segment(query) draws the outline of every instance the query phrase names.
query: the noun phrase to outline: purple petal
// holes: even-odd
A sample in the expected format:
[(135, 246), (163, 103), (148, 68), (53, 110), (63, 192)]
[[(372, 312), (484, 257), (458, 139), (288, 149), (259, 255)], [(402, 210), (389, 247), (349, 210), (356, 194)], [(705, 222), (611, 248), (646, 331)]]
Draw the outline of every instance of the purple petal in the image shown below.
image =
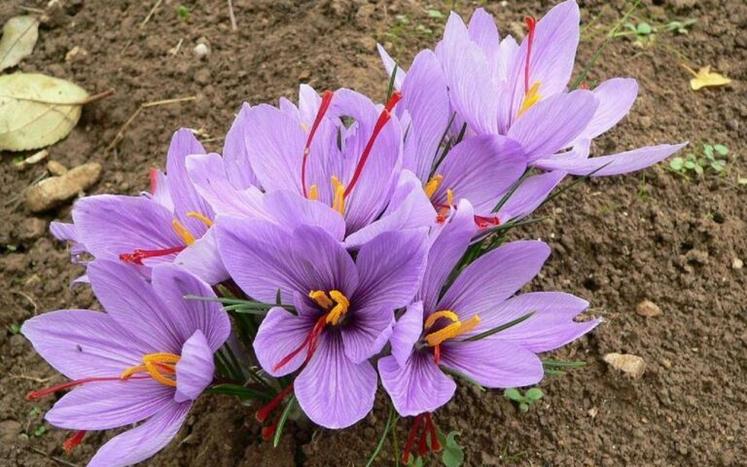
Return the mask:
[(176, 435), (186, 419), (191, 403), (172, 403), (142, 424), (137, 427), (116, 436), (101, 447), (87, 467), (121, 467), (138, 463), (152, 456), (165, 447)]
[(360, 282), (352, 300), (356, 307), (364, 308), (371, 307), (388, 308), (392, 310), (408, 305), (416, 293), (425, 269), (427, 249), (425, 232), (420, 230), (409, 230), (400, 232), (391, 231), (383, 233), (361, 247), (356, 260), (356, 266)]
[(392, 356), (385, 357), (379, 360), (378, 367), (383, 386), (391, 398), (395, 408), (401, 416), (412, 416), (427, 412), (432, 412), (444, 405), (454, 396), (456, 385), (452, 378), (444, 374), (434, 362), (431, 353), (415, 352), (407, 361), (404, 366), (400, 366)]
[[(529, 67), (529, 86), (536, 82), (540, 83), (539, 92), (542, 97), (548, 98), (564, 91), (572, 73), (580, 34), (579, 28), (580, 18), (579, 10), (575, 0), (569, 0), (556, 6), (537, 22)], [(501, 106), (502, 112), (501, 121), (506, 122), (510, 125), (515, 124), (518, 112), (525, 95), (524, 76), (528, 41), (526, 36), (509, 72), (508, 81), (511, 87), (504, 92)]]
[(281, 291), (284, 303), (292, 303), (294, 291), (305, 295), (314, 290), (339, 290), (350, 298), (358, 283), (358, 276), (355, 265), (346, 250), (330, 235), (318, 227), (302, 226), (290, 232), (278, 226), (262, 221), (220, 217), (216, 224), (219, 248), (225, 266), (238, 285), (252, 298), (268, 303), (274, 303), (277, 291)]
[(482, 8), (477, 8), (471, 16), (468, 28), (469, 38), (480, 47), (487, 57), (494, 57), (499, 54), (500, 38), (496, 24), (493, 16)]
[(174, 212), (174, 204), (169, 190), (168, 179), (165, 173), (156, 168), (152, 168), (150, 174), (150, 192), (143, 193), (145, 196), (169, 210), (170, 212)]
[(317, 316), (301, 314), (296, 316), (280, 307), (273, 307), (261, 323), (253, 343), (253, 347), (260, 365), (269, 374), (276, 377), (284, 376), (294, 372), (301, 366), (307, 356), (306, 349), (301, 351), (284, 365), (276, 370), (276, 366), (304, 343), (315, 324)]
[(423, 191), (421, 182), (410, 170), (403, 170), (400, 175), (399, 183), (386, 210), (379, 219), (348, 236), (345, 240), (346, 248), (357, 248), (384, 232), (391, 231), (430, 227), (436, 222), (436, 212), (431, 202)]
[(346, 228), (344, 218), (336, 211), (329, 206), (320, 202), (307, 199), (301, 195), (287, 190), (280, 190), (264, 195), (264, 209), (267, 215), (274, 222), (290, 230), (303, 225), (318, 226), (339, 242), (343, 240)]
[(541, 205), (559, 183), (565, 177), (566, 173), (562, 171), (552, 171), (552, 172), (531, 176), (525, 179), (502, 206), (497, 213), (499, 219), (504, 224), (511, 220), (521, 218), (530, 214)]
[(198, 329), (183, 345), (180, 359), (176, 365), (176, 376), (177, 386), (174, 398), (176, 402), (183, 402), (196, 399), (213, 380), (215, 369), (213, 350), (211, 349), (205, 335)]
[(435, 54), (429, 50), (424, 50), (417, 55), (404, 82), (402, 91), (403, 99), (397, 109), (400, 115), (405, 109), (412, 119), (407, 134), (404, 149), (403, 167), (412, 171), (423, 181), (427, 181), (432, 164), (438, 151), (441, 140), (449, 125), (450, 107), (447, 83)]
[(324, 427), (334, 429), (346, 428), (363, 419), (373, 407), (377, 385), (377, 375), (372, 365), (367, 361), (355, 364), (345, 356), (343, 343), (341, 338), (326, 332), (321, 335), (316, 353), (294, 382), (295, 394), (302, 409), (313, 422)]
[(426, 313), (433, 312), (439, 297), (440, 292), (447, 278), (463, 255), (477, 229), (474, 220), (474, 211), (467, 200), (461, 200), (455, 213), (438, 235), (429, 251), (426, 270), (419, 295), (423, 301), (423, 307)]
[(57, 221), (50, 222), (50, 232), (57, 240), (69, 242), (71, 258), (72, 262), (76, 263), (80, 261), (79, 256), (87, 252), (86, 248), (81, 242), (77, 233), (77, 229), (75, 225), (71, 223), (65, 223)]
[(174, 265), (167, 264), (154, 267), (152, 275), (152, 286), (164, 306), (159, 313), (171, 332), (175, 335), (177, 340), (182, 343), (193, 337), (196, 331), (200, 331), (205, 337), (211, 351), (215, 352), (226, 342), (231, 330), (231, 325), (228, 316), (219, 303), (214, 301), (186, 299), (185, 295), (191, 295), (208, 298), (216, 297), (211, 287), (206, 283), (181, 268)]
[(172, 213), (162, 206), (144, 197), (98, 195), (80, 199), (74, 205), (72, 214), (80, 240), (95, 257), (118, 260), (119, 254), (132, 253), (134, 249), (154, 250), (171, 248), (183, 245), (183, 240), (177, 236), (172, 227)]
[[(489, 313), (537, 275), (550, 253), (550, 249), (545, 243), (538, 241), (515, 241), (506, 244), (482, 256), (465, 268), (450, 287), (436, 308), (440, 310), (452, 310), (459, 315), (460, 319), (465, 320), (476, 314), (481, 315)], [(480, 324), (479, 330), (487, 330)]]
[(395, 324), (390, 339), (391, 349), (391, 353), (399, 366), (404, 366), (412, 353), (415, 344), (419, 338), (423, 330), (423, 306), (422, 302), (416, 302), (408, 306), (405, 312)]
[(262, 202), (262, 193), (255, 187), (251, 186), (245, 189), (239, 189), (230, 181), (229, 176), (231, 170), (228, 159), (221, 158), (218, 154), (212, 153), (204, 155), (194, 155), (187, 158), (187, 168), (191, 179), (197, 191), (211, 206), (215, 213), (236, 216), (259, 216), (263, 215)]
[(498, 196), (512, 185), (522, 175), (526, 168), (526, 162), (521, 145), (511, 139), (498, 135), (482, 135), (468, 138), (458, 144), (450, 151), (435, 172), (444, 176), (441, 185), (432, 198), (435, 205), (447, 203), (447, 190), (451, 189), (456, 197), (468, 199), (477, 213), (490, 212), (497, 204)]
[(403, 83), (406, 77), (406, 73), (404, 69), (397, 65), (396, 61), (390, 56), (383, 46), (377, 43), (377, 49), (385, 69), (388, 77), (391, 77), (395, 66), (397, 66), (397, 69), (394, 80), (394, 88), (398, 90), (402, 89)]
[(298, 121), (272, 106), (262, 104), (249, 109), (251, 124), (244, 135), (248, 154), (254, 172), (261, 186), (267, 191), (286, 189), (301, 193), (300, 176), (301, 165), (306, 136)]
[(585, 159), (571, 156), (557, 156), (539, 159), (531, 165), (547, 170), (563, 170), (574, 175), (590, 175), (594, 177), (624, 174), (644, 169), (665, 159), (688, 144), (688, 143), (672, 145), (664, 144), (644, 147), (633, 150), (610, 155)]
[(496, 339), (485, 338), (477, 341), (463, 342), (446, 341), (441, 347), (441, 365), (464, 374), (483, 386), (490, 388), (504, 388), (528, 386), (538, 383), (544, 377), (544, 371), (541, 360), (532, 352), (518, 345), (501, 341)]
[(241, 108), (225, 138), (223, 150), (223, 155), (227, 169), (226, 174), (228, 178), (235, 188), (241, 189), (245, 189), (258, 184), (257, 179), (252, 169), (245, 143), (244, 135), (249, 132), (249, 128), (251, 124), (249, 114), (251, 107), (248, 103), (243, 103)]
[[(533, 312), (532, 316), (518, 324), (496, 334), (492, 338), (518, 345), (536, 353), (550, 351), (565, 345), (590, 331), (599, 324), (600, 320), (592, 320), (584, 322), (574, 322), (573, 318), (588, 307), (588, 302), (570, 294), (558, 292), (533, 292), (519, 295), (504, 302), (489, 314), (481, 315), (481, 328), (486, 329), (493, 328), (520, 318), (528, 313)], [(465, 337), (474, 334), (469, 332)]]
[(299, 99), (298, 114), (301, 121), (304, 124), (310, 129), (317, 114), (322, 100), (318, 93), (312, 87), (307, 84), (301, 84), (299, 87)]
[(94, 293), (110, 317), (121, 327), (127, 330), (152, 348), (152, 352), (167, 352), (179, 354), (183, 341), (175, 335), (173, 324), (175, 318), (172, 311), (165, 306), (146, 279), (134, 269), (122, 263), (103, 260), (95, 260), (89, 264), (87, 270)]
[(180, 129), (173, 135), (167, 157), (167, 171), (169, 191), (174, 204), (174, 212), (179, 221), (197, 237), (203, 235), (207, 228), (202, 222), (187, 215), (187, 213), (194, 211), (212, 219), (214, 214), (207, 202), (201, 198), (192, 183), (187, 171), (186, 162), (187, 156), (194, 154), (205, 154), (205, 150), (189, 129)]
[(125, 368), (139, 364), (143, 354), (151, 352), (151, 348), (117, 325), (108, 314), (89, 310), (62, 310), (42, 314), (24, 322), (20, 332), (29, 339), (37, 352), (58, 371), (71, 379), (80, 379), (88, 377), (108, 377), (120, 374)]
[(394, 321), (394, 310), (387, 307), (369, 307), (367, 308), (356, 308), (351, 314), (348, 321), (341, 330), (341, 334), (344, 346), (345, 354), (353, 363), (360, 363), (379, 353), (390, 338)]
[(627, 78), (616, 78), (605, 81), (593, 90), (593, 92), (599, 103), (599, 105), (593, 117), (586, 128), (579, 137), (592, 139), (607, 131), (614, 126), (624, 117), (628, 114), (637, 96), (638, 90), (638, 85), (635, 79)]
[(229, 278), (229, 275), (222, 262), (219, 252), (215, 235), (215, 229), (209, 229), (204, 235), (179, 253), (174, 259), (174, 263), (180, 266), (210, 284), (217, 284)]
[(591, 120), (597, 108), (598, 103), (592, 92), (584, 90), (577, 90), (570, 93), (558, 94), (542, 100), (530, 108), (518, 118), (508, 131), (507, 136), (521, 143), (528, 158), (532, 161), (553, 154), (566, 147), (582, 133)]
[(92, 382), (76, 388), (63, 396), (45, 416), (46, 421), (57, 427), (74, 430), (101, 430), (115, 428), (135, 423), (151, 416), (171, 404), (174, 396), (174, 389), (150, 379), (133, 379), (128, 380), (97, 382)]

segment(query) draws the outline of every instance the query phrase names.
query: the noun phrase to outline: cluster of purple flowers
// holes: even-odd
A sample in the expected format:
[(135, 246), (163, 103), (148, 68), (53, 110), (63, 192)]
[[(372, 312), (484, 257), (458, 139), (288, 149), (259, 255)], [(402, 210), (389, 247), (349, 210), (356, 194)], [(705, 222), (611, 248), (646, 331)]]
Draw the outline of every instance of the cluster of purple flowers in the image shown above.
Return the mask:
[(72, 381), (28, 394), (31, 399), (72, 388), (45, 416), (52, 425), (76, 431), (69, 444), (79, 443), (84, 432), (140, 424), (107, 442), (89, 465), (129, 465), (153, 455), (175, 436), (195, 398), (216, 381), (214, 355), (232, 334), (229, 314), (219, 302), (220, 291), (229, 289), (265, 311), (244, 350), (263, 378), (276, 382), (277, 394), (257, 415), (262, 422), (291, 392), (305, 415), (326, 428), (347, 428), (372, 411), (379, 380), (400, 416), (417, 416), (434, 449), (438, 445), (430, 414), (453, 398), (459, 375), (489, 389), (535, 385), (544, 377), (543, 364), (537, 354), (561, 347), (593, 329), (600, 320), (574, 321), (589, 303), (565, 292), (516, 293), (536, 276), (551, 252), (543, 241), (496, 242), (496, 238), (540, 206), (566, 175), (611, 176), (648, 167), (678, 150), (682, 145), (661, 145), (600, 157), (589, 157), (591, 141), (625, 117), (636, 97), (637, 85), (633, 79), (610, 79), (592, 90), (568, 90), (579, 34), (579, 11), (574, 0), (557, 5), (542, 20), (527, 19), (528, 33), (520, 44), (511, 36), (500, 38), (492, 16), (479, 8), (466, 26), (457, 14), (450, 15), (443, 38), (433, 50), (420, 51), (407, 72), (379, 49), (395, 89), (383, 106), (348, 88), (321, 93), (302, 84), (297, 105), (283, 98), (277, 106), (244, 104), (226, 136), (222, 154), (207, 153), (188, 129), (176, 131), (168, 151), (166, 172), (151, 171), (151, 191), (138, 196), (98, 195), (76, 201), (71, 224), (53, 223), (52, 234), (71, 243), (73, 259), (87, 267), (79, 282), (88, 282), (106, 311), (60, 310), (27, 320), (22, 330), (42, 357)]

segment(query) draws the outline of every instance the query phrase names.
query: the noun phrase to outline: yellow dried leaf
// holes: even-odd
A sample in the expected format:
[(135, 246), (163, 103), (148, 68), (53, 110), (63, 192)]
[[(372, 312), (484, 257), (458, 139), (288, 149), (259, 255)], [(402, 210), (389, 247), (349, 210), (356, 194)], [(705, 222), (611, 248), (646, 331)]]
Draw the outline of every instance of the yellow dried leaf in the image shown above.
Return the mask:
[(52, 144), (66, 137), (79, 120), (82, 106), (88, 97), (88, 93), (77, 85), (61, 79), (54, 78), (40, 74), (20, 73), (0, 76), (0, 150), (20, 151), (41, 148)]
[(39, 22), (33, 16), (20, 16), (9, 19), (3, 27), (3, 34), (0, 40), (0, 71), (16, 65), (24, 58), (32, 52), (38, 37), (38, 28)]
[(721, 86), (731, 83), (730, 79), (718, 73), (710, 71), (710, 66), (706, 66), (699, 69), (697, 73), (695, 73), (695, 77), (690, 80), (690, 85), (693, 90), (698, 90), (704, 87), (711, 86)]

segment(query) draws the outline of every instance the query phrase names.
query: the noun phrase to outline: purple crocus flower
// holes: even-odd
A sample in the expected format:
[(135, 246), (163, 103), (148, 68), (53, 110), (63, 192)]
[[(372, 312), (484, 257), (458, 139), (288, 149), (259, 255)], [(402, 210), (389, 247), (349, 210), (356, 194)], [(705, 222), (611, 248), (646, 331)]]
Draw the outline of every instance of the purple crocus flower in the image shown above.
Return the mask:
[(360, 247), (355, 261), (339, 242), (318, 226), (300, 226), (291, 231), (266, 221), (218, 217), (216, 225), (221, 255), (231, 276), (248, 296), (266, 303), (274, 303), (279, 292), (283, 304), (294, 303), (295, 315), (282, 307), (272, 308), (262, 322), (253, 344), (259, 363), (271, 375), (279, 377), (301, 370), (293, 382), (293, 389), (301, 408), (315, 423), (330, 428), (344, 428), (360, 420), (372, 409), (377, 385), (376, 372), (368, 359), (380, 351), (388, 339), (394, 319), (394, 310), (408, 304), (416, 292), (424, 270), (426, 254), (426, 235), (423, 230), (391, 231), (382, 233)]
[[(442, 38), (435, 51), (447, 82), (451, 107), (475, 134), (498, 134), (507, 136), (521, 144), (530, 166), (578, 175), (608, 176), (640, 170), (662, 160), (680, 149), (684, 145), (665, 145), (651, 146), (608, 156), (588, 158), (588, 142), (613, 126), (628, 113), (637, 93), (637, 85), (633, 79), (615, 79), (604, 82), (593, 91), (583, 90), (567, 91), (579, 39), (579, 11), (575, 0), (569, 0), (556, 6), (538, 22), (531, 18), (526, 19), (529, 31), (520, 46), (510, 35), (501, 40), (493, 18), (482, 9), (476, 10), (467, 26), (457, 14), (451, 13)], [(380, 48), (385, 65), (390, 73), (395, 62)], [(406, 74), (397, 77), (404, 84)], [(573, 150), (561, 154), (567, 147)]]
[[(465, 268), (442, 295), (442, 290), (450, 274), (466, 250), (475, 232), (472, 207), (463, 199), (451, 220), (437, 235), (429, 252), (425, 275), (416, 302), (410, 305), (394, 326), (391, 338), (391, 355), (379, 360), (378, 367), (382, 382), (399, 413), (405, 417), (433, 411), (450, 400), (455, 390), (455, 382), (441, 368), (458, 372), (487, 387), (498, 388), (527, 386), (539, 382), (544, 375), (542, 363), (536, 354), (560, 347), (588, 332), (598, 324), (599, 320), (577, 323), (572, 319), (589, 306), (587, 302), (570, 294), (555, 292), (534, 292), (513, 295), (536, 275), (550, 253), (548, 245), (538, 241), (517, 241), (506, 244), (484, 255)], [(487, 337), (476, 340), (469, 339), (529, 314), (534, 313), (520, 323)]]
[[(400, 124), (392, 112), (400, 97), (397, 92), (381, 110), (363, 95), (347, 89), (326, 92), (320, 97), (311, 87), (302, 85), (297, 106), (282, 98), (279, 108), (264, 104), (252, 107), (245, 104), (232, 129), (243, 135), (244, 145), (240, 163), (231, 163), (226, 154), (222, 160), (218, 154), (191, 156), (188, 161), (189, 172), (196, 186), (218, 214), (264, 219), (284, 226), (288, 216), (273, 210), (279, 197), (284, 204), (293, 204), (293, 212), (304, 212), (320, 222), (310, 222), (323, 227), (334, 227), (328, 232), (351, 248), (356, 248), (385, 230), (429, 226), (435, 223), (435, 212), (422, 193), (422, 187), (413, 185), (411, 175), (401, 171), (402, 148)], [(254, 186), (238, 186), (230, 180), (234, 167), (250, 167)], [(338, 231), (341, 220), (343, 229)]]
[(44, 360), (73, 381), (47, 389), (30, 393), (28, 398), (35, 399), (64, 389), (75, 388), (57, 402), (44, 418), (55, 427), (79, 431), (71, 440), (79, 443), (85, 431), (118, 428), (141, 422), (138, 426), (114, 437), (98, 450), (88, 466), (121, 466), (137, 463), (155, 454), (177, 434), (193, 402), (214, 378), (213, 354), (226, 340), (230, 332), (230, 321), (217, 302), (185, 301), (184, 295), (214, 296), (210, 286), (175, 265), (163, 264), (153, 267), (150, 283), (133, 268), (122, 263), (97, 259), (89, 264), (88, 273), (93, 290), (106, 311), (80, 310), (63, 310), (42, 314), (25, 322), (21, 330)]
[(211, 208), (197, 192), (187, 174), (186, 159), (189, 154), (204, 154), (204, 149), (189, 130), (183, 129), (176, 132), (172, 138), (167, 157), (167, 175), (155, 169), (151, 173), (151, 192), (140, 196), (100, 195), (85, 197), (76, 202), (72, 210), (73, 224), (52, 223), (51, 232), (59, 239), (73, 242), (73, 253), (79, 255), (84, 251), (96, 258), (118, 260), (135, 266), (147, 273), (150, 266), (165, 262), (173, 262), (182, 266), (210, 283), (216, 283), (228, 277), (219, 259), (211, 227), (214, 214)]

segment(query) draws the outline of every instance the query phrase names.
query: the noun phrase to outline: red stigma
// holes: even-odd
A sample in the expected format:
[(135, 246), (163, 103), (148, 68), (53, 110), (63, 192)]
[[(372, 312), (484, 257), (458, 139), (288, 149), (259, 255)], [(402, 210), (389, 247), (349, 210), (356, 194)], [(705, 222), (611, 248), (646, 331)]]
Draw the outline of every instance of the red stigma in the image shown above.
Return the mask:
[(151, 168), (149, 173), (150, 189), (150, 193), (154, 195), (157, 189), (158, 173), (158, 169), (156, 168)]
[(82, 430), (76, 432), (71, 436), (65, 440), (63, 444), (63, 448), (66, 454), (71, 454), (75, 447), (77, 447), (82, 441), (86, 433), (87, 432)]
[(327, 90), (323, 94), (321, 103), (307, 138), (304, 148), (301, 172), (301, 182), (303, 195), (306, 199), (308, 197), (306, 187), (306, 167), (311, 145), (316, 132), (323, 118), (330, 106), (333, 95), (332, 91)]
[(524, 82), (525, 88), (524, 92), (526, 93), (530, 90), (529, 81), (529, 73), (531, 57), (532, 47), (534, 41), (536, 25), (536, 19), (530, 15), (525, 18), (525, 23), (528, 29), (527, 50), (524, 73)]
[[(430, 413), (425, 413), (416, 416), (410, 431), (405, 445), (403, 450), (402, 461), (406, 465), (409, 461), (410, 454), (415, 445), (415, 441), (419, 433), (418, 448), (418, 454), (422, 457), (431, 452), (436, 452), (441, 451), (442, 447), (438, 439), (438, 433)], [(430, 446), (427, 445), (430, 440)]]
[(397, 103), (401, 100), (402, 96), (401, 92), (395, 91), (391, 96), (384, 109), (379, 116), (369, 139), (364, 149), (354, 173), (354, 174), (343, 195), (345, 197), (349, 196), (353, 188), (356, 184), (359, 178), (369, 156), (373, 148), (374, 144), (380, 133), (386, 124), (391, 118), (391, 114)]
[(441, 360), (441, 353), (440, 344), (434, 346), (434, 361), (436, 365), (439, 365)]
[[(67, 389), (69, 389), (84, 384), (95, 382), (124, 381), (118, 376), (114, 377), (94, 377), (86, 378), (70, 381), (39, 390), (29, 392), (25, 397), (26, 400), (30, 401), (45, 397)], [(127, 379), (147, 379), (149, 376), (132, 376)]]
[(273, 371), (276, 371), (284, 366), (288, 363), (305, 348), (307, 351), (307, 355), (304, 361), (304, 364), (310, 360), (316, 350), (318, 338), (326, 324), (326, 315), (322, 315), (317, 321), (305, 340), (301, 344), (301, 345), (292, 351), (282, 359), (273, 367)]
[(582, 81), (577, 88), (587, 90), (590, 88), (588, 83), (586, 81)]
[[(293, 391), (293, 384), (291, 384), (281, 390), (272, 400), (263, 406), (256, 412), (255, 416), (258, 422), (262, 423), (267, 420), (269, 416), (280, 404), (285, 398), (289, 394)], [(273, 429), (274, 432), (274, 426)]]
[(475, 224), (481, 229), (485, 229), (491, 227), (497, 226), (501, 224), (500, 220), (498, 216), (483, 216), (475, 215), (474, 218)]
[(142, 260), (147, 258), (164, 256), (180, 252), (186, 248), (183, 246), (175, 247), (157, 250), (150, 250), (136, 249), (131, 253), (123, 253), (119, 255), (119, 259), (124, 262), (140, 265), (143, 264)]

